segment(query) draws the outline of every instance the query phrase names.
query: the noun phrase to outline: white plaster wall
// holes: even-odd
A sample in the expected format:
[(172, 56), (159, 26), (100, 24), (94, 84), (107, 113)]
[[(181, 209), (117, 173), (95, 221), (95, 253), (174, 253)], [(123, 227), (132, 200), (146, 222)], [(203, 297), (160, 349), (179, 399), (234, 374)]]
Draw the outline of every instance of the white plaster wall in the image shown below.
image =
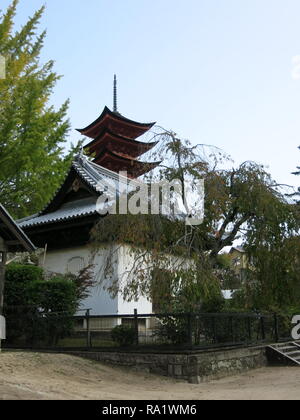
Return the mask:
[[(125, 285), (130, 275), (130, 271), (134, 265), (135, 261), (137, 261), (137, 256), (130, 252), (130, 247), (126, 246), (122, 246), (118, 248), (118, 277)], [(139, 314), (149, 314), (153, 313), (153, 306), (151, 301), (144, 297), (140, 297), (138, 301), (125, 302), (121, 294), (118, 294), (118, 308), (120, 314), (132, 314), (136, 308)], [(190, 260), (174, 256), (166, 253), (160, 263), (161, 268), (175, 273), (178, 270), (183, 269), (187, 269), (194, 263)], [(144, 276), (152, 276), (153, 262), (149, 261), (150, 267), (147, 268), (147, 255), (142, 260), (140, 269), (144, 271)]]
[[(118, 296), (118, 308), (120, 314), (133, 314), (136, 308), (139, 314), (148, 314), (152, 313), (152, 302), (147, 299), (141, 296), (138, 301), (126, 302), (120, 293)], [(135, 259), (133, 255), (130, 255), (130, 250), (128, 246), (123, 246), (118, 248), (118, 275), (121, 282), (126, 282), (128, 276), (128, 272), (133, 266)]]
[[(94, 275), (97, 282), (96, 286), (92, 288), (90, 296), (81, 303), (81, 309), (91, 309), (91, 315), (108, 315), (121, 314), (119, 315), (133, 314), (135, 308), (141, 314), (148, 314), (152, 313), (152, 302), (144, 297), (140, 297), (138, 301), (126, 302), (120, 293), (114, 299), (105, 288), (111, 284), (111, 279), (116, 280), (123, 283), (127, 281), (130, 271), (133, 266), (136, 257), (130, 253), (130, 248), (127, 246), (118, 246), (116, 245), (100, 249), (95, 256), (88, 246), (47, 252), (45, 263), (45, 269), (52, 272), (64, 274), (68, 272), (75, 274), (82, 268), (90, 264), (94, 264)], [(163, 267), (171, 271), (175, 271), (182, 265), (183, 261), (181, 258), (176, 258), (168, 255)], [(112, 268), (104, 275), (104, 269), (106, 265), (108, 254), (112, 259), (112, 264), (108, 265)], [(142, 268), (147, 271), (146, 263), (144, 262)], [(151, 274), (151, 268), (149, 268), (149, 277)], [(183, 264), (190, 264), (187, 260)], [(102, 281), (106, 275), (106, 281)]]
[[(65, 274), (69, 271), (76, 275), (76, 264), (79, 269), (90, 264), (90, 263), (94, 264), (94, 271), (96, 279), (104, 264), (106, 259), (106, 250), (104, 249), (99, 251), (95, 257), (92, 256), (92, 252), (88, 246), (75, 248), (66, 249), (47, 252), (44, 268), (51, 272)], [(118, 310), (118, 298), (112, 298), (109, 293), (105, 290), (101, 284), (98, 284), (92, 288), (90, 297), (81, 302), (81, 309), (91, 309), (91, 315), (103, 315), (116, 314)], [(78, 314), (82, 315), (83, 311)]]

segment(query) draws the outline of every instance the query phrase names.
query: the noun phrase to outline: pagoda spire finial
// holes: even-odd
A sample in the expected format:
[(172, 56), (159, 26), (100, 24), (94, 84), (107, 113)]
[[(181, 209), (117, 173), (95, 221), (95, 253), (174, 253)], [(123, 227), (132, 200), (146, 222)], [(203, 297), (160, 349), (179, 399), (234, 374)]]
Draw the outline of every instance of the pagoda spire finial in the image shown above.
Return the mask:
[(117, 77), (115, 73), (114, 78), (114, 82), (113, 99), (113, 112), (117, 113), (118, 112), (117, 101)]

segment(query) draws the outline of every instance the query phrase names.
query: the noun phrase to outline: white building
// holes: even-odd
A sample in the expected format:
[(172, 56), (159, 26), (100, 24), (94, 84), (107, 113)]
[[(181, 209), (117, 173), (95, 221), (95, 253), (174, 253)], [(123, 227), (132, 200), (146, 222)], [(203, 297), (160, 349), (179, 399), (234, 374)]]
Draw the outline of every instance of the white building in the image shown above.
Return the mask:
[[(75, 158), (63, 184), (46, 208), (38, 214), (26, 218), (19, 221), (19, 225), (39, 248), (45, 248), (45, 255), (41, 259), (41, 263), (48, 271), (56, 273), (76, 273), (85, 266), (91, 264), (95, 266), (95, 276), (97, 276), (105, 264), (106, 254), (112, 250), (108, 247), (98, 251), (95, 256), (89, 244), (91, 230), (101, 218), (96, 208), (96, 202), (106, 189), (108, 185), (114, 184), (114, 188), (120, 192), (119, 172), (126, 172), (131, 181), (154, 168), (158, 163), (145, 163), (136, 159), (157, 144), (155, 143), (143, 143), (135, 139), (147, 132), (154, 124), (141, 124), (123, 117), (115, 109), (113, 113), (106, 107), (100, 117), (85, 129), (79, 131), (93, 140), (86, 146), (86, 150), (96, 156), (92, 162), (81, 153)], [(140, 313), (152, 313), (152, 304), (147, 299), (141, 298), (136, 302), (126, 303), (120, 294), (113, 298), (106, 290), (100, 282), (92, 291), (91, 296), (81, 304), (82, 308), (91, 310), (91, 314), (97, 315), (112, 314), (132, 314), (135, 308)], [(124, 274), (133, 262), (126, 247), (119, 247), (114, 254), (114, 264), (112, 276), (119, 280), (124, 279)], [(44, 182), (51, 182), (50, 178)]]

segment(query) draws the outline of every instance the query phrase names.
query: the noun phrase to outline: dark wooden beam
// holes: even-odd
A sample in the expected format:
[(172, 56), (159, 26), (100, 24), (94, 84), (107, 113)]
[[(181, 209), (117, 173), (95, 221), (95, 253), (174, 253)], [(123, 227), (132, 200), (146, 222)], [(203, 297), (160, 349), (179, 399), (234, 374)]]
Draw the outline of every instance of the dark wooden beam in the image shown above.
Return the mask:
[(5, 252), (0, 252), (0, 295), (0, 315), (4, 314), (3, 313), (4, 294), (5, 278), (5, 270), (7, 258), (7, 253)]

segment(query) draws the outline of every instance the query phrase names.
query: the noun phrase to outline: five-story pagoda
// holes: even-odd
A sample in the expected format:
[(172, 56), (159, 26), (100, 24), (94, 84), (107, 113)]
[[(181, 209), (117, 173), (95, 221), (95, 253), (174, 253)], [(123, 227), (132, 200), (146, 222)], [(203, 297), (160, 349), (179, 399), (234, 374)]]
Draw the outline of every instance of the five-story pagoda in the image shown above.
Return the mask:
[[(117, 100), (116, 77), (114, 83), (114, 103), (113, 112), (106, 106), (98, 119), (87, 127), (78, 131), (92, 140), (84, 148), (90, 157), (88, 158), (81, 152), (76, 156), (64, 181), (50, 202), (37, 214), (28, 217), (19, 221), (20, 225), (40, 249), (46, 246), (48, 250), (78, 246), (88, 243), (91, 229), (100, 218), (96, 205), (98, 199), (104, 192), (108, 183), (114, 183), (118, 194), (120, 194), (119, 187), (123, 192), (124, 186), (120, 187), (120, 182), (125, 183), (127, 178), (119, 177), (119, 172), (126, 172), (128, 178), (134, 179), (148, 172), (157, 166), (160, 162), (142, 162), (137, 159), (150, 150), (158, 143), (145, 143), (136, 139), (149, 131), (155, 123), (139, 123), (123, 117), (117, 110)], [(50, 178), (44, 182), (51, 182)]]
[(145, 153), (152, 149), (158, 142), (147, 143), (139, 141), (136, 139), (145, 134), (153, 127), (155, 123), (139, 123), (123, 117), (118, 111), (117, 106), (117, 83), (116, 76), (114, 76), (114, 107), (112, 112), (108, 107), (105, 107), (100, 117), (84, 129), (77, 129), (80, 133), (92, 139), (85, 147), (86, 152), (94, 157), (93, 163), (115, 172), (127, 172), (128, 178), (136, 178), (148, 172), (156, 167), (160, 163), (156, 162), (142, 162), (137, 159)]
[[(117, 110), (116, 81), (115, 77), (113, 112), (106, 107), (100, 117), (86, 128), (78, 131), (92, 140), (84, 147), (90, 157), (85, 156), (81, 151), (74, 159), (64, 181), (50, 202), (40, 212), (19, 221), (19, 225), (39, 248), (45, 248), (40, 262), (48, 273), (71, 273), (77, 275), (83, 267), (92, 266), (97, 285), (91, 288), (90, 296), (81, 303), (82, 308), (90, 308), (92, 314), (107, 314), (132, 313), (136, 307), (140, 313), (151, 313), (153, 304), (145, 298), (139, 297), (137, 302), (125, 302), (121, 294), (112, 297), (98, 280), (99, 275), (107, 264), (107, 254), (114, 253), (113, 277), (125, 282), (129, 268), (133, 263), (128, 247), (124, 245), (105, 243), (96, 253), (90, 242), (90, 232), (104, 215), (100, 215), (97, 210), (97, 204), (98, 200), (106, 190), (107, 185), (115, 185), (118, 196), (122, 194), (127, 185), (127, 179), (123, 176), (119, 177), (119, 172), (127, 172), (128, 178), (136, 178), (156, 167), (158, 163), (140, 162), (138, 158), (154, 147), (156, 143), (147, 143), (137, 140), (141, 136), (149, 131), (154, 124), (142, 124), (128, 119), (119, 114)], [(51, 178), (44, 181), (51, 183)]]

